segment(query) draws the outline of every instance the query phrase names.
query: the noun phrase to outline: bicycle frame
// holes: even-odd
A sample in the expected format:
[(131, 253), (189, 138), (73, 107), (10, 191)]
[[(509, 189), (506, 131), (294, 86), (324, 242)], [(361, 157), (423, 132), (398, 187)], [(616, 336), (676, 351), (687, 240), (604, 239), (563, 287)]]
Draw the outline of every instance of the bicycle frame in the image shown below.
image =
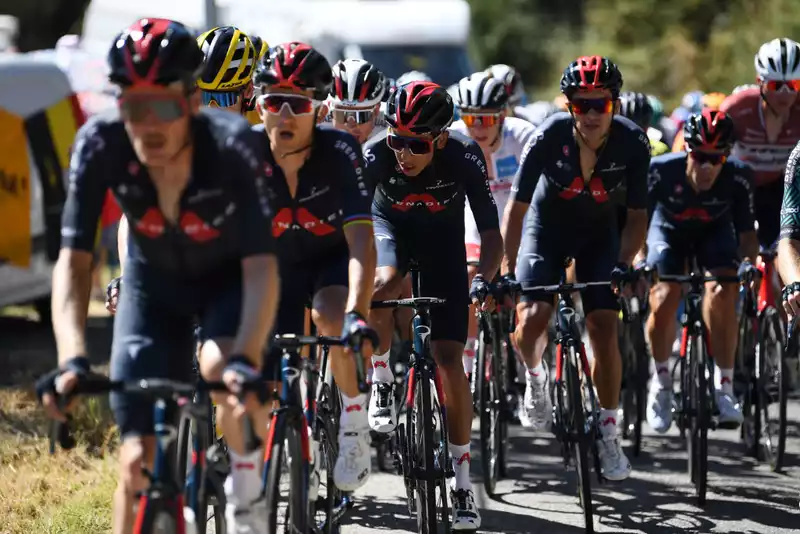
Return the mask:
[(761, 314), (769, 307), (774, 307), (776, 302), (775, 293), (775, 289), (773, 285), (773, 281), (776, 275), (774, 263), (774, 259), (777, 255), (775, 251), (761, 251), (756, 262), (756, 267), (761, 274), (761, 282), (758, 293), (757, 304), (758, 313)]

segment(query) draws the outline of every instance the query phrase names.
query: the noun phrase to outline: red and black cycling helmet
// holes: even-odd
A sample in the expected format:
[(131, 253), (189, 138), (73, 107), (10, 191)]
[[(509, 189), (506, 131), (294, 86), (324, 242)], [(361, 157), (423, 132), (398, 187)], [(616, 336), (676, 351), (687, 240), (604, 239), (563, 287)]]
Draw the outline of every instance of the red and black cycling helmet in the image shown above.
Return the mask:
[(573, 95), (579, 90), (598, 90), (607, 89), (611, 91), (613, 99), (618, 99), (623, 83), (623, 78), (617, 66), (607, 58), (600, 56), (582, 56), (570, 64), (563, 72), (560, 84), (561, 91), (568, 99), (572, 99)]
[(689, 116), (683, 127), (685, 145), (691, 149), (728, 151), (732, 149), (735, 139), (735, 129), (733, 119), (724, 112), (705, 107), (701, 112)]
[(268, 86), (306, 90), (313, 90), (312, 98), (321, 101), (327, 98), (333, 82), (332, 68), (326, 58), (319, 52), (309, 45), (298, 42), (288, 42), (273, 47), (264, 56), (258, 64), (253, 80), (255, 86), (261, 88)]
[(390, 127), (400, 132), (406, 132), (416, 134), (429, 134), (437, 135), (450, 126), (454, 117), (454, 104), (451, 96), (444, 88), (432, 82), (415, 81), (393, 88), (387, 101), (385, 118)]
[(142, 18), (116, 36), (107, 58), (109, 69), (109, 80), (115, 84), (126, 87), (164, 85), (181, 81), (193, 87), (204, 60), (204, 55), (200, 49), (192, 32), (181, 23), (166, 19)]

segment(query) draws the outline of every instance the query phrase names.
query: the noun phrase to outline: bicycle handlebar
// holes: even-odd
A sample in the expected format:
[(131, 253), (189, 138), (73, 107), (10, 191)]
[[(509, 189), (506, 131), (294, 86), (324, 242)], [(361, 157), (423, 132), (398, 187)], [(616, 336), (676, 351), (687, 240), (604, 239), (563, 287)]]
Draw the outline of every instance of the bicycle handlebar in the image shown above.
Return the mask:
[(595, 281), (597, 282), (575, 283), (570, 283), (535, 286), (521, 286), (521, 292), (542, 292), (548, 294), (556, 294), (577, 291), (582, 291), (591, 287), (606, 286), (611, 286), (611, 281)]
[[(343, 346), (347, 344), (341, 338), (334, 336), (312, 336), (292, 334), (278, 334), (273, 337), (273, 345), (284, 350), (298, 349), (305, 346)], [(366, 371), (364, 362), (359, 351), (353, 350), (353, 356), (356, 366), (356, 376), (360, 393), (367, 393), (370, 389), (366, 379)]]
[(377, 301), (372, 301), (371, 308), (375, 309), (382, 308), (391, 308), (404, 307), (422, 309), (443, 305), (446, 303), (446, 299), (431, 297), (415, 297), (417, 298), (396, 299)]
[(706, 276), (702, 274), (676, 275), (658, 275), (656, 271), (652, 271), (656, 282), (696, 283), (706, 283), (710, 282), (729, 283), (741, 283), (741, 280), (739, 276), (731, 275), (718, 275)]

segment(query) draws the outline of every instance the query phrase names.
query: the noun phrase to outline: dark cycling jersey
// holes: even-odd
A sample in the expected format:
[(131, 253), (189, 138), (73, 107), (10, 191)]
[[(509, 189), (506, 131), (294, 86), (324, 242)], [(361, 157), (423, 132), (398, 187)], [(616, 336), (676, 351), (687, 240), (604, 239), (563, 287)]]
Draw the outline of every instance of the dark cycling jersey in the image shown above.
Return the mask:
[(193, 121), (193, 174), (181, 196), (179, 221), (175, 226), (167, 222), (159, 208), (157, 191), (144, 166), (139, 163), (122, 122), (114, 116), (102, 115), (91, 118), (77, 134), (70, 170), (69, 190), (62, 221), (62, 246), (87, 251), (94, 249), (96, 231), (107, 189), (111, 189), (129, 223), (131, 237), (137, 246), (130, 251), (156, 269), (191, 279), (201, 278), (231, 263), (238, 264), (243, 257), (274, 252), (274, 240), (269, 230), (272, 213), (268, 198), (257, 138), (243, 118), (221, 110), (202, 109)]
[(346, 245), (343, 229), (352, 224), (371, 224), (371, 209), (372, 193), (363, 173), (363, 160), (360, 145), (350, 134), (327, 128), (316, 128), (311, 153), (299, 171), (297, 189), (292, 197), (281, 168), (276, 165), (263, 125), (253, 126), (262, 141), (270, 202), (274, 212), (272, 223), (272, 235), (276, 238), (278, 254), (282, 264), (305, 262), (329, 255), (335, 249)]
[(724, 163), (719, 175), (711, 189), (697, 193), (689, 183), (686, 174), (687, 152), (667, 154), (653, 158), (651, 163), (648, 184), (648, 205), (651, 216), (651, 224), (684, 230), (693, 230), (712, 224), (732, 222), (739, 233), (754, 230), (753, 185), (753, 172), (746, 163), (732, 159)]
[(794, 148), (789, 157), (786, 167), (784, 181), (784, 191), (780, 215), (780, 239), (789, 239), (800, 240), (800, 142)]

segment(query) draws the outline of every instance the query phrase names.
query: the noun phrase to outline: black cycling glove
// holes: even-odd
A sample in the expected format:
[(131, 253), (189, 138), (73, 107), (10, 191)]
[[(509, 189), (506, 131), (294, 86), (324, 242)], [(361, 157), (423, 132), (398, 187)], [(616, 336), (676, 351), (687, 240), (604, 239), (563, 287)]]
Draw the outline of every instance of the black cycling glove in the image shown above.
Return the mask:
[(379, 343), (379, 338), (377, 332), (368, 325), (364, 317), (356, 311), (350, 311), (345, 316), (341, 338), (343, 343), (355, 351), (359, 351), (363, 342), (369, 340), (376, 349)]
[(475, 300), (482, 303), (490, 293), (490, 287), (489, 285), (481, 274), (476, 274), (472, 281), (469, 294), (470, 299)]
[(630, 280), (630, 267), (626, 264), (622, 262), (618, 262), (614, 267), (611, 272), (610, 277), (611, 284), (613, 288), (617, 289), (621, 289), (623, 285)]
[(70, 359), (58, 368), (51, 371), (42, 376), (36, 381), (35, 387), (37, 398), (41, 404), (44, 393), (56, 394), (56, 389), (55, 384), (58, 377), (65, 373), (70, 371), (75, 373), (79, 379), (87, 376), (91, 372), (89, 359), (81, 355)]
[(118, 297), (120, 292), (122, 281), (122, 277), (118, 277), (111, 280), (108, 284), (106, 290), (106, 300), (109, 301), (112, 297), (112, 293), (116, 292)]
[(737, 271), (737, 275), (741, 280), (750, 281), (755, 273), (755, 268), (751, 262), (747, 261), (743, 261), (739, 266)]
[(800, 292), (800, 282), (794, 282), (787, 285), (782, 289), (782, 300), (784, 303), (788, 301), (789, 297), (796, 292)]

